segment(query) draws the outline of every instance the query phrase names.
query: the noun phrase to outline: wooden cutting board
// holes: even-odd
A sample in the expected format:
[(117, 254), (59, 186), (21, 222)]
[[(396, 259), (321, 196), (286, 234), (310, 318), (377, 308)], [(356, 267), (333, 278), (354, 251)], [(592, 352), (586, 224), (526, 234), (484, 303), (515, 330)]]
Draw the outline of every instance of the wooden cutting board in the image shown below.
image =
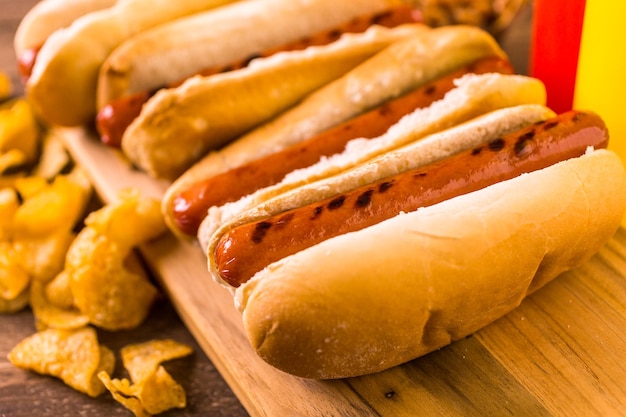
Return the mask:
[[(182, 319), (248, 411), (253, 416), (524, 416), (626, 416), (626, 231), (621, 228), (598, 254), (579, 268), (564, 274), (527, 299), (514, 311), (470, 337), (424, 357), (381, 373), (351, 379), (328, 381), (305, 380), (285, 374), (271, 367), (258, 358), (249, 346), (242, 329), (240, 314), (235, 310), (231, 295), (212, 281), (207, 272), (205, 254), (192, 242), (181, 242), (170, 234), (139, 249), (171, 298)], [(86, 169), (102, 199), (107, 202), (115, 200), (119, 189), (138, 186), (147, 196), (161, 197), (168, 183), (154, 180), (131, 168), (119, 152), (105, 146), (83, 129), (58, 129), (59, 133), (75, 159)]]

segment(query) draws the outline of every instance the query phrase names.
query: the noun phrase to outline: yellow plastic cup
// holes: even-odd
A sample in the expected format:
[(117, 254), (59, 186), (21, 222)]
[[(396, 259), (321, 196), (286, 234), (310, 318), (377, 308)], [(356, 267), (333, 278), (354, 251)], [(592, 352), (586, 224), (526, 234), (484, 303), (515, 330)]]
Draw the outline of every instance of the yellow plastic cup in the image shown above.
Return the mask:
[[(626, 34), (626, 25), (623, 20), (626, 13), (626, 2), (622, 1), (592, 0), (586, 0), (585, 10), (574, 96), (574, 108), (582, 110), (591, 110), (599, 114), (606, 123), (610, 134), (609, 148), (618, 153), (626, 167), (626, 114), (624, 110), (624, 100), (626, 96), (626, 49), (623, 44)], [(622, 221), (622, 226), (626, 228), (626, 214)]]

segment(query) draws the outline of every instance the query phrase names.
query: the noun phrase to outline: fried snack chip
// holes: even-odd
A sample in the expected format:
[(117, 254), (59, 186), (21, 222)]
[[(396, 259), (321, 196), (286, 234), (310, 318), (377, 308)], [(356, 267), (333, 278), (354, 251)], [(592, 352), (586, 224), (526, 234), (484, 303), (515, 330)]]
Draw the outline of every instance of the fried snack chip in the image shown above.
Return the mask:
[(47, 180), (45, 178), (36, 176), (29, 176), (18, 179), (12, 186), (13, 188), (20, 196), (21, 200), (25, 200), (30, 198), (34, 196), (42, 190), (45, 189), (48, 184)]
[(24, 97), (5, 101), (8, 97), (4, 97), (2, 93), (10, 94), (11, 86), (9, 78), (0, 73), (0, 188), (11, 187), (17, 179), (25, 177), (37, 162), (40, 151), (40, 138), (44, 130), (37, 120), (29, 103)]
[(20, 236), (31, 237), (49, 235), (60, 229), (71, 230), (84, 212), (90, 190), (89, 183), (82, 171), (76, 169), (72, 174), (56, 176), (50, 185), (43, 177), (30, 177), (16, 182), (16, 187), (24, 200), (14, 216), (15, 233)]
[(12, 349), (8, 356), (9, 360), (14, 366), (59, 378), (71, 387), (92, 397), (96, 397), (104, 392), (105, 387), (97, 376), (100, 372), (110, 373), (114, 370), (115, 360), (113, 352), (98, 342), (96, 331), (89, 326), (74, 330), (48, 329), (29, 336)]
[[(51, 328), (67, 330), (78, 329), (89, 324), (89, 317), (85, 315), (71, 305), (63, 304), (60, 306), (53, 301), (59, 301), (58, 293), (67, 291), (59, 286), (51, 286), (39, 281), (33, 281), (30, 288), (30, 303), (35, 319), (35, 323), (38, 330), (43, 330), (47, 328)], [(63, 294), (61, 296), (65, 297), (67, 295)]]
[(186, 407), (186, 394), (183, 387), (175, 381), (163, 366), (158, 366), (155, 372), (140, 385), (139, 398), (144, 409), (151, 415), (159, 414), (173, 408), (182, 408)]
[(7, 242), (0, 242), (0, 298), (9, 301), (15, 299), (27, 289), (30, 281), (30, 277), (14, 260), (16, 256), (14, 248)]
[(15, 262), (19, 264), (24, 271), (34, 280), (47, 282), (54, 278), (56, 274), (63, 270), (65, 257), (68, 250), (75, 236), (71, 229), (60, 229), (45, 236), (16, 236), (13, 240), (13, 246), (16, 255)]
[(16, 149), (13, 149), (6, 152), (0, 154), (0, 173), (4, 173), (9, 172), (16, 167), (20, 167), (26, 165), (27, 161), (26, 157), (24, 153)]
[(44, 297), (53, 305), (59, 308), (67, 310), (75, 308), (74, 303), (74, 298), (70, 286), (70, 276), (65, 270), (60, 273), (51, 281), (44, 286)]
[(23, 309), (28, 305), (30, 298), (28, 289), (19, 294), (16, 298), (11, 300), (7, 300), (1, 297), (0, 298), (0, 314), (5, 313), (14, 313), (19, 311)]
[(15, 100), (4, 106), (0, 110), (0, 155), (10, 151), (16, 151), (21, 153), (23, 160), (20, 165), (33, 165), (36, 161), (38, 157), (39, 147), (39, 140), (42, 130), (40, 125), (33, 112), (32, 108), (26, 99), (21, 98)]
[(137, 190), (130, 190), (122, 193), (117, 203), (107, 205), (100, 209), (89, 214), (85, 222), (86, 227), (80, 231), (67, 253), (64, 272), (69, 276), (69, 285), (75, 306), (88, 317), (91, 324), (109, 330), (116, 330), (133, 328), (143, 322), (158, 294), (156, 287), (152, 284), (145, 270), (133, 251), (136, 246), (154, 238), (165, 232), (166, 228), (160, 210), (160, 202), (155, 199), (143, 199)]
[(16, 191), (10, 188), (0, 189), (0, 241), (7, 241), (11, 238), (13, 222), (13, 218), (19, 207), (19, 198)]
[(66, 270), (70, 277), (70, 287), (76, 307), (89, 318), (90, 322), (98, 327), (110, 330), (117, 330), (134, 328), (143, 322), (158, 294), (157, 290), (151, 283), (147, 275), (141, 268), (129, 266), (129, 257), (130, 253), (121, 249), (114, 240), (102, 238), (94, 229), (86, 228), (81, 232), (68, 252)]
[(98, 376), (105, 387), (116, 401), (132, 412), (137, 417), (150, 417), (150, 415), (143, 407), (140, 399), (128, 379), (112, 379), (108, 373), (104, 372), (100, 372)]
[(15, 262), (15, 252), (12, 246), (8, 242), (0, 241), (0, 313), (11, 313), (23, 309), (29, 302), (28, 289), (30, 278), (26, 272)]
[(188, 346), (170, 339), (154, 340), (144, 343), (129, 345), (122, 348), (121, 353), (122, 361), (124, 366), (128, 371), (132, 381), (136, 383), (141, 383), (150, 377), (162, 363), (168, 361), (184, 357), (192, 353), (192, 349)]
[(131, 378), (132, 382), (127, 379), (111, 379), (110, 375), (105, 372), (100, 372), (98, 376), (106, 387), (111, 393), (114, 399), (133, 412), (136, 417), (155, 415), (174, 408), (184, 408), (186, 404), (186, 395), (183, 387), (174, 380), (160, 363), (186, 356), (192, 353), (192, 349), (188, 346), (169, 339), (164, 340), (153, 340), (144, 343), (125, 346), (121, 351), (122, 361)]
[(160, 209), (160, 200), (152, 198), (144, 198), (137, 189), (126, 189), (121, 191), (117, 202), (106, 206), (99, 210), (90, 213), (84, 224), (97, 231), (101, 235), (113, 240), (123, 249), (128, 249), (154, 239), (164, 233), (166, 229)]
[[(70, 174), (57, 176), (50, 183), (43, 177), (30, 176), (16, 179), (11, 187), (0, 190), (0, 243), (2, 250), (0, 257), (0, 312), (14, 312), (26, 306), (26, 287), (34, 280), (47, 282), (53, 279), (64, 267), (66, 253), (75, 236), (73, 229), (82, 216), (91, 193), (91, 187), (84, 173), (79, 170), (73, 170)], [(17, 303), (13, 301), (19, 293), (21, 302)]]

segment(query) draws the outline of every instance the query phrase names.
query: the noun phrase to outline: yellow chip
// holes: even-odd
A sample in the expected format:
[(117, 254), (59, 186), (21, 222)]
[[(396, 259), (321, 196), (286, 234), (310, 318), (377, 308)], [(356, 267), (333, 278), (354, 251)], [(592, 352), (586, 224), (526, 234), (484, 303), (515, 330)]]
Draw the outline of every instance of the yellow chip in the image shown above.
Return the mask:
[(186, 395), (182, 386), (176, 382), (166, 370), (160, 365), (156, 371), (149, 375), (147, 379), (141, 383), (131, 384), (129, 380), (125, 379), (111, 379), (109, 375), (103, 372), (98, 375), (105, 386), (111, 393), (114, 399), (134, 413), (136, 417), (141, 417), (159, 414), (174, 408), (184, 408), (186, 405)]
[(169, 339), (157, 340), (148, 341), (144, 343), (128, 345), (121, 349), (121, 354), (123, 365), (128, 371), (133, 382), (140, 383), (154, 373), (159, 365), (164, 362), (184, 357), (192, 353), (192, 348), (179, 342)]
[(15, 366), (42, 374), (50, 375), (59, 378), (73, 388), (90, 396), (95, 397), (101, 394), (105, 389), (104, 385), (98, 379), (97, 374), (102, 371), (110, 374), (114, 368), (114, 357), (111, 351), (104, 347), (99, 345), (95, 329), (88, 327), (75, 330), (48, 329), (29, 336), (12, 349), (8, 356), (11, 363)]
[(86, 227), (82, 229), (72, 244), (66, 256), (65, 270), (70, 278), (70, 287), (75, 305), (81, 312), (89, 317), (92, 324), (108, 330), (116, 330), (132, 328), (143, 322), (158, 294), (156, 287), (151, 283), (146, 271), (134, 252), (134, 246), (156, 237), (164, 232), (166, 228), (160, 210), (160, 203), (157, 199), (144, 198), (135, 190), (121, 194), (119, 202), (111, 204), (89, 214), (85, 222)]
[(85, 221), (86, 225), (98, 231), (98, 233), (107, 236), (116, 241), (121, 248), (130, 248), (151, 240), (164, 233), (166, 229), (161, 210), (161, 204), (159, 200), (151, 198), (143, 198), (137, 189), (128, 189), (121, 192), (117, 203), (108, 205), (97, 211), (90, 213)]
[(0, 240), (8, 241), (12, 235), (13, 223), (13, 217), (19, 206), (19, 200), (17, 194), (13, 188), (0, 189)]
[(46, 284), (45, 289), (45, 297), (51, 304), (59, 308), (68, 310), (75, 308), (73, 295), (70, 286), (70, 277), (67, 271), (62, 271), (51, 281)]
[(152, 414), (158, 414), (172, 408), (182, 408), (186, 406), (186, 397), (184, 389), (174, 380), (161, 365), (161, 363), (186, 356), (192, 353), (191, 347), (170, 339), (152, 340), (144, 343), (125, 346), (121, 351), (122, 361), (137, 389), (137, 394), (145, 410)]
[(26, 168), (25, 167), (28, 162), (26, 156), (21, 150), (13, 149), (6, 152), (0, 154), (0, 174), (4, 174), (6, 172), (15, 171), (22, 167)]
[(75, 304), (82, 313), (89, 317), (91, 323), (106, 330), (116, 330), (134, 328), (145, 320), (158, 294), (156, 287), (151, 284), (148, 277), (136, 258), (129, 257), (115, 242), (100, 235), (92, 228), (87, 227), (80, 232), (68, 252), (66, 260), (66, 270), (70, 276), (70, 286)]
[(17, 192), (21, 195), (22, 199), (28, 199), (32, 197), (40, 192), (50, 185), (45, 178), (37, 176), (27, 176), (29, 177), (20, 178), (15, 181), (14, 186)]
[(12, 246), (7, 242), (0, 242), (0, 299), (10, 301), (15, 299), (26, 290), (30, 282), (30, 277), (27, 273), (16, 260), (16, 253)]
[(17, 99), (7, 108), (0, 109), (0, 152), (3, 153), (13, 149), (21, 151), (25, 158), (26, 162), (31, 163), (35, 162), (38, 156), (39, 142), (40, 135), (42, 130), (38, 122), (30, 105), (26, 99)]
[(0, 313), (13, 313), (17, 312), (21, 310), (27, 306), (29, 302), (29, 289), (27, 288), (20, 294), (15, 298), (11, 300), (6, 300), (0, 297)]
[(112, 350), (107, 347), (103, 345), (99, 345), (100, 353), (100, 362), (96, 371), (92, 374), (90, 379), (88, 388), (88, 392), (95, 393), (96, 395), (89, 395), (94, 396), (99, 395), (107, 391), (102, 382), (98, 376), (98, 374), (103, 373), (107, 374), (112, 372), (115, 368), (115, 356)]
[(69, 330), (81, 328), (89, 324), (89, 317), (83, 314), (75, 308), (60, 307), (50, 302), (46, 294), (46, 284), (40, 281), (33, 281), (31, 285), (30, 294), (30, 302), (35, 318), (36, 325), (39, 330), (43, 330), (49, 328)]
[(129, 380), (125, 379), (111, 379), (110, 375), (105, 372), (101, 372), (97, 375), (106, 388), (111, 394), (114, 399), (133, 413), (137, 417), (150, 417), (150, 415), (144, 408), (135, 390), (131, 385)]
[(123, 363), (131, 378), (132, 383), (126, 379), (112, 379), (105, 373), (100, 373), (99, 377), (115, 399), (134, 413), (136, 417), (158, 414), (174, 408), (184, 408), (186, 404), (186, 395), (183, 387), (174, 380), (161, 364), (163, 362), (183, 357), (192, 353), (192, 349), (188, 346), (170, 339), (163, 340), (152, 340), (144, 343), (125, 346), (121, 351)]
[(40, 236), (17, 236), (14, 238), (13, 245), (19, 263), (22, 267), (33, 279), (45, 282), (52, 280), (55, 276), (63, 270), (67, 252), (76, 235), (69, 229), (62, 229), (51, 234)]
[(61, 228), (71, 230), (76, 222), (82, 215), (87, 199), (87, 192), (82, 185), (75, 182), (67, 176), (58, 176), (52, 183), (27, 196), (22, 194), (26, 198), (15, 214), (14, 221), (16, 233), (33, 236), (39, 236), (49, 234)]
[(140, 389), (138, 395), (143, 407), (148, 413), (153, 415), (161, 413), (174, 408), (184, 408), (186, 405), (186, 395), (182, 386), (175, 381), (163, 366), (158, 366), (156, 371), (140, 384)]

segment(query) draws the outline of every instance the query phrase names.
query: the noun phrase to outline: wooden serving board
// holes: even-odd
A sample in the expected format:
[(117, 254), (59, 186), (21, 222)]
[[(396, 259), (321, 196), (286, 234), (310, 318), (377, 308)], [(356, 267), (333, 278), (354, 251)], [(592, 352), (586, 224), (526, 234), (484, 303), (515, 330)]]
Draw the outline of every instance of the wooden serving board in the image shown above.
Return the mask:
[[(473, 335), (436, 352), (381, 373), (351, 379), (328, 381), (305, 380), (282, 373), (261, 361), (251, 349), (243, 332), (240, 315), (235, 309), (231, 295), (212, 281), (207, 272), (205, 256), (194, 243), (179, 241), (170, 234), (140, 249), (171, 298), (182, 319), (248, 411), (253, 416), (551, 416), (626, 416), (626, 231), (621, 228), (598, 254), (578, 269), (564, 274), (524, 301), (516, 310)], [(119, 190), (130, 186), (139, 188), (148, 196), (161, 197), (168, 184), (154, 180), (131, 168), (118, 151), (103, 146), (83, 129), (58, 129), (74, 158), (86, 169), (102, 199), (107, 202), (115, 200)]]

